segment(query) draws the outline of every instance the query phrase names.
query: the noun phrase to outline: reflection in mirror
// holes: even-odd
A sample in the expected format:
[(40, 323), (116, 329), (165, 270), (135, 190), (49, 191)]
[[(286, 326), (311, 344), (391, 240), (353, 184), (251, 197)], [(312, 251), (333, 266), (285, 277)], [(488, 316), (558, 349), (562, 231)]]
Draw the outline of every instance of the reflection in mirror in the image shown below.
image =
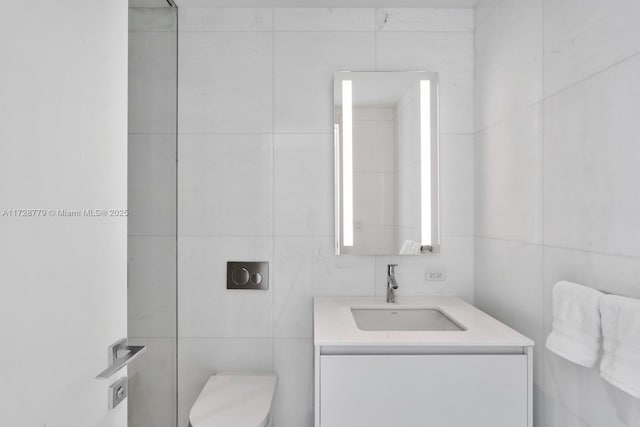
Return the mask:
[(417, 72), (336, 72), (334, 78), (334, 111), (336, 222), (336, 253), (362, 255), (411, 255), (430, 254), (439, 250), (438, 118), (438, 73)]

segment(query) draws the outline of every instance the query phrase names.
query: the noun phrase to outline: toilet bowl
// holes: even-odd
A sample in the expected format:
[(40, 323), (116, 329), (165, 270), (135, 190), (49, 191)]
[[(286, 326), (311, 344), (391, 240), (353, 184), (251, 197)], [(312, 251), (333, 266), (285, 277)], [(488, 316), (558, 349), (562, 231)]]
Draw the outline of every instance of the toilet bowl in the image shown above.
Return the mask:
[(232, 373), (220, 373), (210, 377), (190, 411), (189, 419), (191, 427), (268, 427), (270, 423), (270, 412), (277, 379), (277, 375), (273, 373), (256, 374), (250, 373)]

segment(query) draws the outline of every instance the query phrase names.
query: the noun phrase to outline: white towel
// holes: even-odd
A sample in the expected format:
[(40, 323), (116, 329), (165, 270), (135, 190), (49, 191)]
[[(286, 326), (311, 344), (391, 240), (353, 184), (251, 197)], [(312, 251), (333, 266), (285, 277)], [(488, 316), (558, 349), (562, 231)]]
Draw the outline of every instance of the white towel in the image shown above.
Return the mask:
[(405, 240), (400, 250), (399, 254), (402, 255), (416, 255), (421, 254), (421, 247), (420, 243), (410, 240)]
[(562, 357), (574, 363), (587, 367), (592, 367), (596, 365), (599, 355), (601, 335), (601, 325), (599, 309), (599, 302), (603, 294), (597, 290), (566, 281), (562, 281), (555, 284), (552, 292), (553, 302), (553, 319), (552, 330), (547, 339), (546, 344), (547, 348)]
[(602, 323), (604, 355), (600, 365), (601, 376), (610, 383), (622, 390), (637, 398), (640, 398), (640, 300), (613, 295), (606, 295), (601, 299), (600, 307)]

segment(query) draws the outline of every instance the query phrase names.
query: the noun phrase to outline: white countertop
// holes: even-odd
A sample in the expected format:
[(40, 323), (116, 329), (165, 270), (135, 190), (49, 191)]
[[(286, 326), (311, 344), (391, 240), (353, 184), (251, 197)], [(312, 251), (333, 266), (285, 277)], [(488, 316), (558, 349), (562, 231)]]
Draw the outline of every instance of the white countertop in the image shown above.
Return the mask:
[[(314, 346), (409, 346), (478, 347), (530, 347), (535, 345), (533, 341), (459, 298), (436, 296), (432, 297), (396, 297), (396, 304), (387, 304), (383, 297), (314, 297)], [(351, 307), (388, 307), (437, 308), (466, 328), (466, 331), (365, 331), (358, 329), (351, 312)]]

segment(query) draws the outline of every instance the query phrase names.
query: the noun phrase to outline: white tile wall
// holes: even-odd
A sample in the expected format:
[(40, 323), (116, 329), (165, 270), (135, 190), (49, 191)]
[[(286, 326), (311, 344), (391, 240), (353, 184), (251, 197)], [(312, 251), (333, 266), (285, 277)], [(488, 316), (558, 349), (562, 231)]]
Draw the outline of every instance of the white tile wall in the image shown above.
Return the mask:
[(130, 134), (128, 140), (128, 153), (129, 157), (128, 172), (128, 227), (130, 235), (175, 235), (176, 225), (176, 138), (175, 134), (143, 133), (145, 134)]
[(374, 69), (375, 35), (373, 31), (365, 32), (350, 32), (322, 31), (320, 32), (276, 32), (274, 36), (275, 43), (274, 62), (274, 83), (270, 88), (275, 91), (275, 132), (280, 133), (306, 133), (310, 132), (333, 133), (333, 72), (342, 70), (365, 71)]
[(245, 236), (272, 235), (273, 221), (273, 136), (269, 134), (180, 134), (179, 142), (178, 192), (179, 196), (178, 215), (180, 235), (224, 235)]
[[(439, 171), (441, 197), (440, 202), (440, 216), (441, 234), (444, 238), (456, 236), (457, 237), (472, 236), (474, 231), (474, 137), (470, 134), (449, 134), (440, 136), (440, 162), (442, 166)], [(446, 165), (459, 165), (456, 167), (444, 167)]]
[[(182, 9), (180, 27), (180, 85), (178, 193), (179, 207), (179, 422), (184, 425), (188, 411), (208, 376), (218, 370), (276, 370), (280, 376), (273, 412), (275, 427), (307, 427), (312, 425), (312, 297), (316, 295), (381, 295), (386, 263), (397, 262), (401, 294), (453, 294), (473, 301), (473, 35), (471, 10), (412, 10), (411, 15), (397, 9), (274, 9), (270, 14), (263, 9)], [(333, 244), (333, 72), (339, 70), (378, 70), (426, 69), (440, 72), (442, 104), (442, 207), (448, 217), (443, 219), (443, 251), (436, 257), (335, 257)], [(224, 289), (227, 260), (270, 260), (270, 290), (266, 292), (231, 292)], [(444, 282), (425, 282), (426, 268), (446, 268), (448, 279)]]
[(475, 190), (476, 204), (475, 225), (476, 235), (480, 236), (514, 240), (530, 243), (542, 243), (542, 160), (543, 155), (542, 138), (542, 104), (536, 104), (512, 114), (509, 118), (481, 131), (476, 134), (476, 151)]
[(129, 403), (129, 426), (134, 427), (142, 426), (165, 427), (175, 427), (176, 411), (176, 338), (146, 338), (130, 338), (130, 344), (135, 345), (147, 345), (147, 351), (143, 356), (128, 368), (129, 386), (129, 399), (133, 400)]
[(476, 5), (474, 9), (474, 26), (476, 29), (482, 25), (486, 19), (503, 0), (479, 0)]
[(415, 31), (438, 32), (457, 32), (455, 31), (468, 32), (473, 31), (473, 14), (470, 14), (468, 10), (462, 9), (426, 9), (404, 8), (382, 8), (376, 10), (376, 29), (379, 31)]
[(134, 236), (130, 235), (128, 241), (128, 329), (130, 337), (147, 337), (170, 338), (176, 336), (176, 241), (175, 236)]
[[(176, 44), (175, 32), (177, 31), (177, 21), (173, 12), (166, 9), (160, 10), (153, 8), (138, 7), (130, 5), (129, 16), (129, 32), (141, 32), (145, 33), (156, 32), (173, 32), (174, 47)], [(164, 57), (165, 61), (169, 58)], [(136, 49), (134, 53), (138, 53)], [(160, 58), (156, 58), (158, 61)]]
[(300, 338), (312, 338), (312, 296), (354, 295), (373, 295), (375, 282), (374, 271), (375, 260), (373, 257), (335, 256), (334, 241), (332, 236), (324, 237), (307, 236), (303, 237), (283, 237), (275, 237), (274, 274), (275, 278), (274, 293), (274, 332), (277, 337)]
[(370, 31), (374, 30), (375, 9), (358, 8), (354, 9), (346, 8), (327, 8), (323, 9), (315, 8), (288, 8), (286, 9), (275, 9), (274, 13), (275, 31), (319, 31), (323, 32), (344, 31), (351, 32)]
[(536, 384), (542, 384), (543, 328), (543, 253), (541, 245), (523, 243), (513, 240), (505, 240), (476, 237), (475, 246), (476, 275), (483, 283), (477, 288), (476, 301), (478, 307), (534, 340), (537, 345), (534, 349), (534, 376)]
[(268, 8), (180, 8), (180, 32), (193, 32), (220, 31), (226, 32), (235, 31), (249, 31), (256, 32), (273, 30), (273, 10)]
[[(179, 240), (178, 253), (178, 317), (179, 336), (183, 338), (187, 337), (234, 338), (268, 337), (272, 336), (272, 296), (275, 286), (273, 279), (273, 238), (261, 236), (201, 236), (193, 237), (181, 236)], [(269, 272), (271, 285), (268, 291), (251, 292), (226, 290), (226, 261), (267, 261), (271, 263)]]
[(506, 117), (510, 112), (527, 107), (540, 99), (542, 95), (542, 28), (541, 24), (542, 8), (542, 0), (503, 0), (476, 31), (475, 35), (476, 65), (475, 79), (476, 101), (476, 130), (483, 129)]
[(313, 387), (314, 383), (313, 374), (313, 339), (283, 339), (279, 338), (274, 341), (274, 368), (278, 375), (278, 380), (272, 413), (274, 425), (280, 427), (291, 427), (312, 426), (314, 417), (313, 402)]
[(274, 234), (285, 236), (332, 236), (334, 231), (333, 210), (333, 175), (327, 172), (333, 169), (333, 134), (277, 134), (274, 138), (274, 197), (273, 201), (274, 213)]
[[(171, 32), (170, 27), (161, 26), (157, 31), (158, 22), (175, 21), (175, 18), (161, 10), (151, 15), (147, 14), (140, 15), (138, 8), (130, 15), (141, 19), (133, 18), (136, 30), (129, 33), (129, 92), (128, 125), (129, 133), (175, 133), (176, 75), (176, 49), (177, 45), (175, 29)], [(151, 26), (152, 30), (142, 32), (144, 23)]]
[(635, 188), (640, 179), (640, 171), (632, 160), (640, 157), (634, 141), (638, 139), (636, 106), (640, 31), (634, 23), (640, 16), (636, 2), (483, 0), (476, 9), (476, 238), (475, 266), (476, 300), (480, 307), (536, 340), (535, 363), (535, 425), (545, 427), (613, 427), (639, 425), (640, 402), (602, 380), (597, 369), (581, 368), (543, 349), (551, 323), (551, 289), (558, 280), (569, 280), (624, 295), (640, 298), (639, 209)]
[(640, 72), (640, 57), (636, 57), (578, 83), (545, 101), (544, 191), (545, 219), (545, 243), (551, 245), (640, 257), (640, 200), (637, 196), (639, 177), (637, 161), (640, 157), (640, 130), (635, 112), (640, 108), (640, 87), (637, 83)]
[(640, 41), (637, 22), (640, 15), (640, 3), (632, 0), (611, 0), (604, 2), (597, 0), (578, 1), (574, 0), (544, 0), (544, 51), (545, 95), (551, 95), (579, 81), (592, 74), (605, 69), (640, 52)]
[(474, 70), (473, 47), (473, 32), (386, 32), (382, 31), (377, 33), (376, 50), (376, 62), (378, 71), (404, 71), (411, 70), (434, 71), (439, 72), (440, 118), (440, 132), (444, 134), (453, 133), (473, 133), (473, 97), (469, 95), (473, 90), (473, 74)]
[(181, 134), (192, 133), (270, 133), (273, 128), (273, 37), (271, 32), (232, 32), (222, 31), (210, 32), (180, 31), (179, 50), (179, 126)]

